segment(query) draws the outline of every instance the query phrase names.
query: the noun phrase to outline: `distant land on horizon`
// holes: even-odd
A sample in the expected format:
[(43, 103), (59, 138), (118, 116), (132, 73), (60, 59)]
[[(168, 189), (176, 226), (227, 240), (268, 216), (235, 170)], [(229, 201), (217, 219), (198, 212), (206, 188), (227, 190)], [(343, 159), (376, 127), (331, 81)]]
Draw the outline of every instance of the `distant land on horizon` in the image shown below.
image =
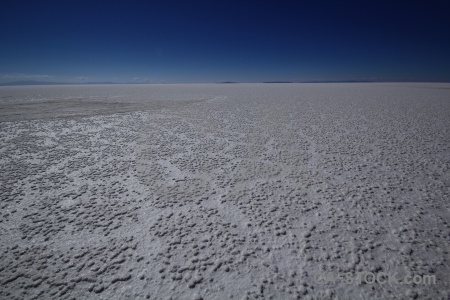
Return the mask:
[[(314, 81), (273, 81), (251, 82), (245, 82), (227, 81), (212, 83), (210, 84), (230, 84), (253, 83), (276, 84), (299, 83), (358, 83), (397, 82), (418, 82), (416, 83), (423, 82), (447, 83), (450, 81), (427, 81), (419, 80), (415, 81), (409, 80), (404, 81), (400, 80), (382, 80), (378, 81), (374, 80), (373, 81), (369, 80), (316, 80)], [(14, 81), (10, 82), (0, 83), (0, 86), (11, 86), (44, 85), (91, 85), (100, 84), (98, 85), (129, 84), (139, 85), (146, 84), (169, 84), (171, 83), (147, 83), (125, 82), (111, 82), (107, 81), (103, 82), (60, 82), (42, 81), (27, 80), (23, 81)], [(183, 84), (183, 83), (175, 82), (171, 84)], [(197, 84), (195, 83), (185, 83), (188, 84)]]
[(30, 80), (27, 80), (23, 81), (15, 81), (3, 83), (0, 83), (0, 86), (9, 86), (30, 85), (74, 85), (93, 84), (120, 84), (122, 83), (110, 82), (85, 82), (81, 83), (69, 82), (58, 82), (40, 81)]

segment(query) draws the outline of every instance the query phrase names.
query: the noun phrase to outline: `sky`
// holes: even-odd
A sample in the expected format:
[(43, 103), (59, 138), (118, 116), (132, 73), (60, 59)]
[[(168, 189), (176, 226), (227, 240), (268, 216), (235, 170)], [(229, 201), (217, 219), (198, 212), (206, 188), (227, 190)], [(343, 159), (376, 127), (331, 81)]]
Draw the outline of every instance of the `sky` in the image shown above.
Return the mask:
[(234, 81), (239, 82), (284, 81), (341, 81), (352, 80), (375, 81), (450, 81), (450, 19), (444, 5), (425, 1), (418, 3), (398, 4), (394, 1), (301, 1), (288, 0), (268, 1), (151, 1), (83, 1), (37, 1), (3, 0), (0, 12), (0, 82), (28, 80), (59, 82), (92, 82), (107, 81), (125, 83), (177, 83)]

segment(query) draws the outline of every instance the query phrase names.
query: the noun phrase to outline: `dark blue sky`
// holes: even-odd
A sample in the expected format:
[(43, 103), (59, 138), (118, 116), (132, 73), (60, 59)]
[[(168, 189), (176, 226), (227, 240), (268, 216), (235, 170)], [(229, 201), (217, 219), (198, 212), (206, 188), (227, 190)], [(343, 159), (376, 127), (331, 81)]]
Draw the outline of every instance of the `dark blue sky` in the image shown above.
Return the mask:
[(329, 1), (165, 1), (15, 1), (2, 1), (0, 12), (0, 81), (32, 80), (81, 82), (86, 81), (143, 82), (290, 81), (333, 80), (450, 81), (450, 19), (446, 8), (428, 1), (418, 4), (399, 5), (393, 1), (353, 2)]

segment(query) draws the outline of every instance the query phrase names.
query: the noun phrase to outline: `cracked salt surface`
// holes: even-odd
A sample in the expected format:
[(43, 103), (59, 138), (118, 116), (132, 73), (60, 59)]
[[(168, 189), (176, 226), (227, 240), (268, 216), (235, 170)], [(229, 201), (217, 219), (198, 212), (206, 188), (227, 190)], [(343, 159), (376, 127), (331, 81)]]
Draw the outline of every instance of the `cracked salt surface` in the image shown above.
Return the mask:
[[(450, 295), (449, 269), (450, 215), (450, 95), (444, 84), (273, 84), (92, 86), (0, 87), (0, 116), (1, 215), (0, 222), (0, 299), (6, 299), (262, 299), (325, 299), (394, 298), (448, 299)], [(436, 285), (346, 284), (342, 282), (322, 284), (315, 281), (315, 276), (330, 273), (343, 275), (347, 272), (397, 272), (404, 275), (435, 275)], [(52, 115), (46, 111), (56, 102)]]

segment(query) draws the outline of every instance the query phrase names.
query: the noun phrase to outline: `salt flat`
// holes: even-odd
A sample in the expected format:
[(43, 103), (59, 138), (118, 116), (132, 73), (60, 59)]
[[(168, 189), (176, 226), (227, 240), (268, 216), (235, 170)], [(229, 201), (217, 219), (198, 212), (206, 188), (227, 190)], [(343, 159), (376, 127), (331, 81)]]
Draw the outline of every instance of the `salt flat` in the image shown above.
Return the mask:
[[(10, 299), (369, 299), (448, 299), (450, 295), (450, 84), (426, 83), (348, 83), (342, 84), (229, 84), (0, 87), (0, 180), (1, 184), (0, 253), (0, 299)], [(318, 282), (325, 274), (354, 275), (361, 272), (377, 274), (397, 272), (399, 276), (435, 276), (435, 284), (368, 283)]]

